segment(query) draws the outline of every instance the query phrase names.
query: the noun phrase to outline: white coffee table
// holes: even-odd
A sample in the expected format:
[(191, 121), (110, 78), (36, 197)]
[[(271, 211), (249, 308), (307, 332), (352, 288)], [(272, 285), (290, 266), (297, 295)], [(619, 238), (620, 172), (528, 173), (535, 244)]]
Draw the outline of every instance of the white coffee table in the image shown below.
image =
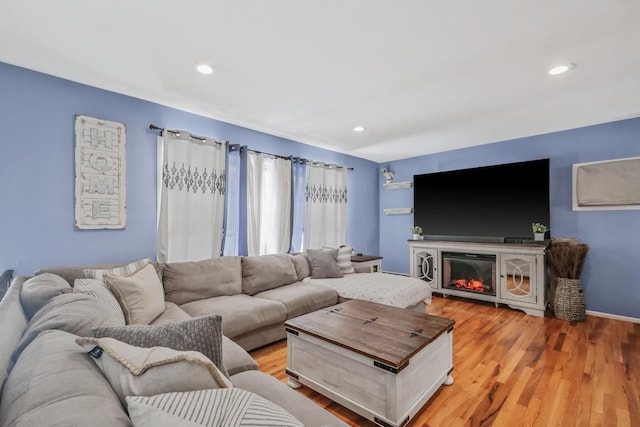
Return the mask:
[(360, 300), (352, 300), (341, 304), (292, 319), (284, 323), (287, 332), (289, 385), (294, 388), (305, 385), (366, 418), (382, 426), (403, 426), (418, 412), (441, 385), (453, 384), (453, 379), (450, 374), (453, 368), (452, 351), (453, 320)]

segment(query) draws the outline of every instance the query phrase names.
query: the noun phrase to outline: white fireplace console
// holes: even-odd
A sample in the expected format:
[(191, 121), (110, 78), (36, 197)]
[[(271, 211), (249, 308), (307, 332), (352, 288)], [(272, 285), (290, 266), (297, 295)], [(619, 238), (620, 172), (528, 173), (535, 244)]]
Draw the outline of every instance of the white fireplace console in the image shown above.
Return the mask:
[[(410, 275), (428, 282), (433, 292), (493, 302), (497, 305), (501, 303), (535, 316), (544, 316), (546, 301), (546, 283), (545, 252), (546, 246), (533, 244), (513, 244), (410, 240)], [(484, 255), (492, 255), (496, 256), (494, 285), (495, 295), (458, 289), (443, 283), (443, 256), (444, 252), (449, 252)]]

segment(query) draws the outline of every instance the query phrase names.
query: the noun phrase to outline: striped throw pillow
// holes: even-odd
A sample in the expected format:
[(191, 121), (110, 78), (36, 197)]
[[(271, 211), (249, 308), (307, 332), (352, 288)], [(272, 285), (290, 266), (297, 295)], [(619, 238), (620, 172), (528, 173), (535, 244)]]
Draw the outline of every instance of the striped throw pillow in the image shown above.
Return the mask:
[(148, 258), (142, 260), (134, 262), (118, 268), (108, 269), (85, 269), (84, 274), (85, 278), (96, 279), (104, 282), (104, 275), (107, 274), (119, 276), (127, 276), (131, 275), (141, 269), (148, 264), (153, 262)]
[[(345, 274), (355, 273), (354, 269), (351, 262), (351, 257), (354, 249), (350, 246), (342, 246), (338, 249), (338, 253), (336, 261), (342, 273)], [(323, 247), (323, 250), (331, 250), (335, 248)]]
[(231, 427), (260, 426), (300, 427), (304, 425), (288, 412), (279, 406), (251, 392), (236, 388), (222, 388), (183, 392), (164, 393), (152, 396), (128, 396), (126, 399), (129, 415), (135, 427), (154, 427), (159, 426), (186, 427), (205, 426), (209, 427), (220, 426)]
[(120, 322), (121, 325), (125, 325), (126, 323), (123, 311), (118, 301), (115, 296), (107, 286), (105, 283), (100, 280), (94, 279), (76, 279), (74, 282), (73, 292), (90, 295), (107, 304), (112, 311), (113, 311)]

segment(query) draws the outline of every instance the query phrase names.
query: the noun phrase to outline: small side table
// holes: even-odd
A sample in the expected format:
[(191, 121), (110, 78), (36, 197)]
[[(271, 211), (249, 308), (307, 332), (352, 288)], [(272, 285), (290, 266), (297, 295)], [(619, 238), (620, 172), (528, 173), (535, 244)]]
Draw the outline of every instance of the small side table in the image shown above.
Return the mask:
[(381, 261), (384, 258), (380, 256), (366, 255), (355, 255), (351, 257), (351, 262), (357, 264), (356, 268), (358, 272), (366, 272), (363, 270), (367, 267), (369, 268), (369, 272), (382, 272)]

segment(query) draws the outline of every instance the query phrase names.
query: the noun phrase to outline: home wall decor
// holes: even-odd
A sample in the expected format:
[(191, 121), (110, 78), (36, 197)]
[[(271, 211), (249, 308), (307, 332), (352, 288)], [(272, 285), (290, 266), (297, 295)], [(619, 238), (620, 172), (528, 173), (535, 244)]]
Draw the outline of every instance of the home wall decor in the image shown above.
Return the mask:
[(613, 210), (640, 209), (640, 157), (629, 158), (585, 163), (573, 164), (573, 210)]
[(75, 115), (75, 229), (123, 229), (126, 225), (126, 130), (124, 124), (79, 115)]

